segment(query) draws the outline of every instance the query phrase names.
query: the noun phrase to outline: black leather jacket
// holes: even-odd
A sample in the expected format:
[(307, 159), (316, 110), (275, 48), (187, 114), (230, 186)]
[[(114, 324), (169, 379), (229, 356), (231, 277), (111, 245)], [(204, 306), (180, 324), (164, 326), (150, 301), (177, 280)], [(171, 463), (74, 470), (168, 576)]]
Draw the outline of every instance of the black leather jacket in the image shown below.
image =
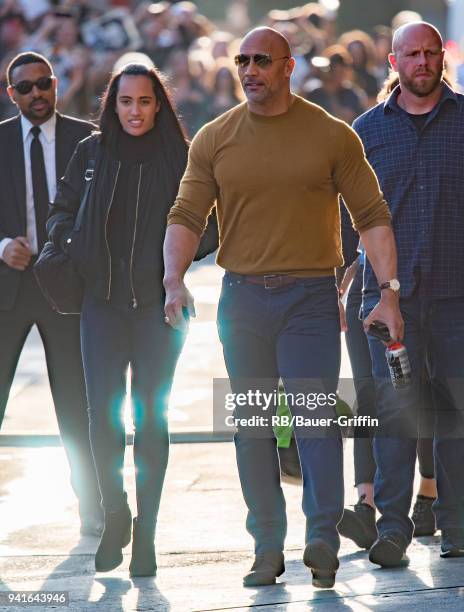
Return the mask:
[[(93, 294), (109, 301), (111, 294), (111, 255), (108, 243), (107, 224), (116, 186), (120, 164), (107, 147), (100, 142), (99, 134), (94, 134), (79, 143), (63, 177), (58, 185), (57, 192), (47, 223), (48, 236), (56, 246), (67, 252)], [(181, 176), (176, 176), (167, 158), (160, 163), (153, 160), (134, 166), (132, 179), (137, 182), (136, 220), (133, 233), (129, 273), (134, 307), (148, 303), (163, 294), (162, 280), (164, 272), (162, 249), (165, 235), (167, 214), (176, 197)], [(217, 226), (214, 219), (212, 225), (205, 234), (196, 260), (217, 248)], [(85, 183), (91, 173), (89, 160), (94, 160), (92, 182), (80, 229), (73, 229), (75, 220), (85, 188)]]

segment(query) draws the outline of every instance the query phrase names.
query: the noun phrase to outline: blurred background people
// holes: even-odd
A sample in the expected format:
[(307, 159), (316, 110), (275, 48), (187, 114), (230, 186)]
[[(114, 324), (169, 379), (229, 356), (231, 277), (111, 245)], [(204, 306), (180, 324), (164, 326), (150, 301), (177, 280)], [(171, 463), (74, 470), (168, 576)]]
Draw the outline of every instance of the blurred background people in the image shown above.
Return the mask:
[(353, 120), (368, 108), (367, 96), (360, 88), (353, 84), (352, 77), (352, 58), (342, 45), (332, 45), (319, 57), (313, 58), (312, 63), (315, 68), (318, 79), (310, 79), (303, 88), (303, 94), (306, 99), (321, 106), (331, 114), (351, 124)]
[(188, 52), (182, 48), (178, 48), (171, 53), (166, 68), (173, 90), (174, 102), (184, 125), (187, 130), (188, 136), (192, 137), (198, 130), (208, 119), (208, 96), (204, 87), (201, 82), (194, 78), (191, 70)]
[(235, 67), (226, 59), (222, 58), (216, 62), (215, 67), (210, 75), (209, 82), (209, 102), (208, 109), (209, 119), (213, 119), (242, 101), (243, 97), (242, 92)]
[[(231, 61), (236, 53), (239, 38), (250, 24), (264, 24), (273, 27), (286, 36), (289, 41), (296, 63), (291, 82), (292, 90), (304, 96), (321, 86), (325, 91), (344, 71), (343, 86), (351, 90), (338, 95), (343, 99), (340, 107), (323, 106), (344, 120), (352, 121), (352, 112), (346, 113), (347, 97), (349, 107), (358, 108), (356, 97), (361, 94), (363, 108), (373, 106), (387, 72), (387, 54), (391, 44), (392, 31), (405, 22), (421, 18), (417, 12), (405, 9), (396, 14), (386, 9), (387, 1), (377, 4), (383, 22), (365, 26), (365, 14), (359, 14), (359, 21), (363, 28), (344, 28), (343, 5), (337, 12), (337, 2), (325, 0), (298, 5), (285, 0), (269, 3), (269, 9), (247, 0), (219, 1), (214, 3), (167, 0), (152, 2), (148, 0), (34, 0), (4, 0), (0, 7), (0, 83), (8, 62), (14, 54), (29, 49), (43, 53), (53, 61), (59, 78), (58, 108), (87, 119), (96, 117), (101, 96), (114, 64), (124, 53), (136, 51), (146, 54), (160, 70), (170, 77), (174, 98), (189, 137), (193, 136), (203, 124), (214, 116), (215, 111), (211, 111), (211, 87), (218, 71), (217, 60), (222, 57)], [(464, 75), (461, 42), (456, 36), (448, 70), (464, 87)], [(342, 54), (343, 60), (330, 66), (312, 62), (315, 57), (328, 57), (335, 43), (342, 45), (351, 57)], [(7, 118), (12, 112), (4, 90), (0, 86), (0, 118)], [(216, 108), (226, 108), (229, 104), (223, 100)], [(356, 11), (354, 6), (350, 10), (351, 22)], [(220, 70), (220, 79), (225, 78), (225, 70)], [(441, 13), (436, 19), (443, 20)]]
[(354, 76), (354, 81), (358, 87), (364, 91), (367, 97), (369, 106), (374, 106), (376, 103), (376, 99), (379, 87), (375, 73), (376, 61), (376, 49), (373, 40), (367, 33), (360, 30), (355, 30), (344, 34), (339, 39), (339, 44), (345, 47), (351, 56)]

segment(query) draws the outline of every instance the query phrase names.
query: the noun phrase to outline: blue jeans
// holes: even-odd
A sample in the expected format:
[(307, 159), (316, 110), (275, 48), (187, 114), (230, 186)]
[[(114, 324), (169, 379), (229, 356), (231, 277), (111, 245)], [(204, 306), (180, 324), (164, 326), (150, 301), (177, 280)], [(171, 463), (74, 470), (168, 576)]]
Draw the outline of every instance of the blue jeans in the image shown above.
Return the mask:
[[(464, 297), (435, 300), (423, 300), (416, 295), (399, 301), (405, 324), (405, 334), (403, 342), (407, 349), (412, 371), (412, 385), (408, 390), (396, 391), (391, 384), (385, 357), (385, 346), (378, 340), (369, 336), (369, 342), (376, 388), (379, 425), (374, 442), (374, 451), (377, 468), (374, 485), (374, 498), (381, 515), (378, 525), (380, 535), (394, 533), (402, 537), (406, 544), (410, 542), (413, 534), (413, 523), (408, 517), (412, 498), (417, 435), (420, 413), (423, 408), (424, 385), (421, 374), (426, 367), (430, 377), (435, 408), (434, 453), (438, 497), (433, 507), (439, 529), (456, 528), (464, 529), (464, 480), (462, 473), (464, 458)], [(362, 313), (367, 316), (379, 299), (377, 295), (365, 295)]]
[[(340, 364), (340, 330), (337, 294), (333, 277), (300, 279), (292, 285), (271, 289), (245, 282), (245, 277), (227, 272), (224, 277), (218, 312), (218, 327), (233, 392), (244, 391), (246, 380), (263, 392), (275, 390), (281, 377), (287, 393), (310, 393), (314, 388), (336, 393)], [(275, 438), (270, 425), (266, 435), (254, 436), (239, 425), (235, 438), (238, 469), (244, 498), (248, 508), (247, 529), (254, 539), (256, 553), (283, 550), (286, 531), (285, 502), (280, 483), (280, 470)], [(322, 537), (336, 552), (340, 543), (336, 526), (343, 513), (343, 484), (342, 443), (338, 427), (321, 427), (309, 432), (297, 426), (295, 430), (303, 477), (303, 510), (307, 519), (306, 542)], [(292, 413), (314, 417), (335, 417), (335, 407), (320, 406), (310, 411), (304, 407), (290, 406)], [(245, 415), (247, 406), (241, 412)]]

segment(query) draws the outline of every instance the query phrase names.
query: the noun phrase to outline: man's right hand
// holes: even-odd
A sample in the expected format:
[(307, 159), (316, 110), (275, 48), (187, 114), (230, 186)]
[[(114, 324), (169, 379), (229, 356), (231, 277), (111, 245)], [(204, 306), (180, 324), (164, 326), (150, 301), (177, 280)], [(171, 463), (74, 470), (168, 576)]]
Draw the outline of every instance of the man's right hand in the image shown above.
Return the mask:
[(8, 243), (3, 252), (3, 261), (10, 267), (23, 272), (28, 266), (30, 262), (32, 254), (26, 237), (19, 236)]
[(165, 322), (175, 329), (186, 331), (188, 324), (188, 320), (184, 315), (188, 313), (188, 317), (195, 317), (194, 299), (186, 287), (183, 281), (178, 280), (172, 281), (165, 279), (164, 283), (166, 295), (165, 304)]

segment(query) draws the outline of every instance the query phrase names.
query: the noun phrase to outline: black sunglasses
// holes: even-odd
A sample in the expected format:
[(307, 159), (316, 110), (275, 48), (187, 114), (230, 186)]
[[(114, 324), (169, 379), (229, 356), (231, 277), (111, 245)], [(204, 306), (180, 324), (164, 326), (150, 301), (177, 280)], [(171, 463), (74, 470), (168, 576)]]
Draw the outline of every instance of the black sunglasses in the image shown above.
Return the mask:
[(47, 91), (51, 88), (53, 81), (53, 77), (49, 76), (39, 78), (35, 81), (25, 80), (21, 81), (16, 84), (11, 85), (20, 95), (24, 95), (29, 94), (32, 90), (35, 85), (38, 89), (42, 91)]
[(285, 56), (277, 58), (272, 58), (272, 56), (268, 54), (260, 53), (253, 54), (251, 55), (242, 53), (235, 56), (234, 59), (235, 65), (241, 68), (247, 67), (252, 59), (257, 66), (261, 68), (267, 68), (275, 61), (283, 59), (290, 59), (289, 56)]

